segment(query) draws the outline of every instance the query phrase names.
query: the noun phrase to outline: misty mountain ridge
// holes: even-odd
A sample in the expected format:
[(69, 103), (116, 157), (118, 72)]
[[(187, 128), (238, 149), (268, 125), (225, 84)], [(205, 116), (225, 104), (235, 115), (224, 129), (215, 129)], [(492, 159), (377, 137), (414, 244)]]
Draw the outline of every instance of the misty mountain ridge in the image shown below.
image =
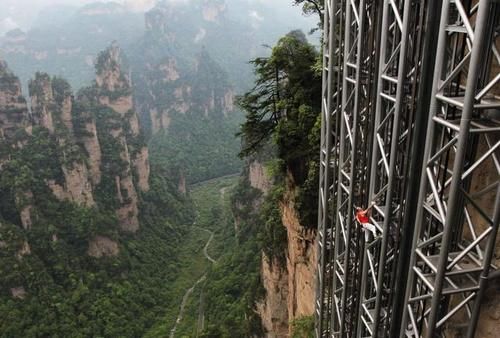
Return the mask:
[[(0, 55), (8, 61), (10, 67), (20, 78), (25, 88), (30, 76), (38, 70), (66, 78), (74, 88), (78, 89), (93, 78), (93, 64), (98, 52), (115, 40), (132, 59), (136, 53), (140, 58), (143, 52), (141, 41), (145, 39), (150, 42), (150, 35), (159, 35), (167, 33), (178, 36), (177, 41), (162, 47), (173, 50), (182, 57), (194, 56), (192, 51), (186, 50), (197, 45), (205, 45), (218, 63), (224, 62), (232, 81), (238, 81), (240, 74), (236, 69), (253, 57), (268, 52), (261, 46), (265, 44), (272, 45), (279, 37), (300, 24), (304, 30), (309, 30), (314, 24), (301, 17), (297, 10), (294, 17), (290, 16), (290, 10), (277, 11), (275, 7), (252, 1), (230, 2), (212, 0), (198, 1), (177, 1), (168, 0), (161, 1), (144, 15), (116, 2), (95, 2), (79, 8), (67, 6), (52, 6), (41, 12), (32, 29), (20, 34), (19, 30), (13, 35), (11, 31), (0, 39)], [(162, 18), (174, 21), (150, 26), (146, 23), (148, 17), (158, 16), (161, 12)], [(247, 76), (251, 75), (250, 67), (247, 67)], [(169, 39), (157, 41), (165, 44)]]

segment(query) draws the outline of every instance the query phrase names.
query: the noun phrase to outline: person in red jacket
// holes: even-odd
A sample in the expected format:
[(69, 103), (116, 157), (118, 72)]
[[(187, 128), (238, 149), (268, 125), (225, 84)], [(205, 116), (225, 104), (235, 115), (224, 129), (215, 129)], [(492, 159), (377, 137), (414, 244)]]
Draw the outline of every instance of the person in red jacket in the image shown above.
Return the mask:
[(361, 207), (357, 207), (355, 213), (356, 221), (361, 225), (363, 230), (365, 234), (365, 241), (368, 241), (368, 231), (369, 231), (374, 235), (372, 236), (377, 237), (376, 228), (374, 225), (370, 223), (369, 213), (374, 203), (373, 203), (366, 209), (362, 209)]

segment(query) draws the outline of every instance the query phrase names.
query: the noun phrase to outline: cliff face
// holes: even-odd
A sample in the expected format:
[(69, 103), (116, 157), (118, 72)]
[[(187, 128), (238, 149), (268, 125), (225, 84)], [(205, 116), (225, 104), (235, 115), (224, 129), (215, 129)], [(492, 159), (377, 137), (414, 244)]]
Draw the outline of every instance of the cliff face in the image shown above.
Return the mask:
[[(190, 224), (194, 218), (188, 199), (177, 192), (166, 173), (155, 171), (154, 184), (150, 186), (149, 152), (144, 141), (133, 105), (129, 79), (121, 63), (121, 53), (115, 45), (99, 55), (96, 83), (73, 94), (69, 86), (64, 80), (39, 73), (31, 80), (30, 91), (33, 115), (29, 116), (18, 79), (1, 62), (0, 85), (0, 278), (0, 317), (8, 319), (0, 321), (1, 336), (28, 336), (35, 331), (41, 336), (59, 335), (70, 337), (77, 336), (96, 323), (96, 318), (102, 319), (95, 328), (95, 332), (108, 332), (109, 336), (142, 336), (152, 326), (139, 324), (149, 322), (155, 317), (154, 309), (163, 308), (169, 301), (156, 296), (166, 289), (157, 283), (158, 276), (165, 280), (174, 280), (178, 273), (165, 264), (165, 256), (174, 263), (177, 259), (179, 231), (184, 232), (183, 224)], [(57, 316), (48, 321), (55, 308), (51, 305), (57, 305)], [(146, 304), (136, 299), (145, 297), (153, 301)], [(15, 314), (32, 312), (34, 316), (19, 316)], [(142, 233), (133, 235), (140, 227)], [(108, 317), (114, 325), (108, 326)]]
[(288, 241), (287, 246), (287, 269), (289, 276), (288, 312), (290, 321), (303, 316), (309, 316), (313, 314), (314, 308), (314, 300), (315, 292), (314, 285), (317, 254), (314, 243), (316, 235), (315, 231), (304, 228), (300, 223), (298, 215), (294, 205), (294, 188), (290, 187), (286, 193), (281, 206), (283, 224), (286, 228)]
[(266, 337), (275, 338), (287, 337), (289, 332), (289, 327), (288, 323), (289, 317), (289, 303), (289, 278), (288, 271), (281, 266), (277, 260), (272, 261), (262, 252), (261, 271), (261, 278), (266, 294), (265, 298), (256, 304), (256, 308), (262, 322), (262, 325), (266, 332)]
[[(130, 77), (122, 68), (123, 63), (121, 51), (114, 43), (110, 48), (100, 54), (97, 61), (96, 94), (98, 103), (110, 110), (103, 117), (108, 130), (103, 132), (108, 132), (119, 150), (120, 162), (120, 169), (113, 172), (117, 198), (119, 203), (116, 214), (124, 231), (135, 232), (139, 228), (138, 214), (138, 198), (137, 189), (146, 192), (149, 188), (149, 166), (148, 151), (141, 138), (138, 118), (133, 106), (131, 83)], [(134, 185), (134, 176), (138, 178)]]
[(97, 186), (101, 181), (101, 169), (102, 155), (101, 148), (98, 137), (96, 123), (94, 115), (88, 110), (79, 110), (78, 114), (81, 125), (81, 131), (79, 137), (79, 139), (84, 149), (87, 156), (88, 169), (90, 173), (90, 178), (94, 186)]
[(22, 95), (19, 81), (7, 68), (5, 62), (0, 62), (0, 195), (0, 246), (5, 258), (0, 269), (0, 274), (12, 276), (1, 281), (13, 298), (23, 299), (31, 293), (23, 280), (18, 278), (20, 262), (32, 254), (32, 246), (38, 247), (43, 240), (54, 246), (62, 240), (61, 247), (78, 246), (81, 254), (85, 253), (94, 258), (116, 256), (120, 253), (119, 232), (136, 232), (139, 228), (139, 194), (149, 190), (149, 154), (142, 137), (137, 116), (134, 110), (129, 78), (121, 68), (122, 60), (117, 46), (112, 46), (100, 55), (97, 65), (97, 78), (94, 86), (82, 90), (75, 99), (68, 83), (64, 80), (38, 72), (29, 84), (32, 112), (32, 117), (30, 122), (26, 101)]
[(200, 2), (194, 1), (187, 6), (183, 3), (160, 2), (145, 15), (146, 32), (142, 42), (142, 55), (135, 55), (132, 60), (137, 92), (137, 105), (141, 114), (140, 118), (153, 136), (159, 131), (168, 129), (177, 116), (186, 114), (201, 115), (212, 118), (218, 115), (227, 116), (234, 111), (234, 92), (227, 79), (227, 73), (211, 58), (212, 53), (198, 43), (216, 35), (214, 29), (221, 30), (224, 25), (228, 24), (224, 18), (226, 7), (224, 1), (209, 0)]
[(19, 79), (13, 75), (11, 71), (7, 67), (7, 63), (0, 59), (0, 113), (0, 139), (12, 138), (17, 131), (28, 127), (28, 111), (26, 101), (21, 92), (21, 85)]
[(270, 177), (266, 173), (265, 168), (263, 164), (257, 160), (253, 160), (249, 165), (249, 180), (252, 187), (257, 189), (266, 194), (272, 186), (272, 182)]
[(32, 112), (34, 125), (46, 128), (50, 134), (54, 134), (58, 144), (63, 152), (65, 157), (61, 167), (64, 178), (63, 184), (59, 185), (53, 179), (46, 182), (56, 197), (61, 200), (69, 200), (78, 204), (90, 207), (95, 204), (93, 197), (90, 174), (83, 157), (78, 152), (73, 127), (72, 117), (73, 97), (68, 83), (61, 79), (55, 78), (51, 78), (46, 74), (37, 73), (34, 80), (30, 81), (30, 92)]
[[(266, 333), (266, 337), (284, 337), (288, 336), (288, 326), (289, 308), (288, 304), (289, 298), (289, 276), (288, 271), (284, 265), (275, 258), (270, 258), (263, 252), (261, 252), (261, 264), (260, 273), (265, 295), (263, 299), (257, 302), (256, 309), (261, 319), (262, 325)], [(272, 181), (265, 173), (264, 165), (259, 160), (252, 160), (248, 167), (248, 177), (250, 186), (261, 191), (265, 196), (272, 185)], [(259, 209), (263, 199), (259, 199), (253, 207)], [(238, 227), (238, 221), (236, 218), (234, 226)]]
[[(121, 50), (114, 44), (100, 55), (96, 65), (97, 73), (95, 86), (82, 90), (75, 99), (69, 85), (64, 79), (50, 77), (43, 73), (37, 73), (29, 84), (32, 112), (32, 124), (28, 119), (28, 111), (26, 101), (22, 95), (19, 81), (7, 68), (5, 62), (0, 62), (0, 141), (11, 144), (0, 157), (5, 164), (13, 157), (26, 162), (24, 179), (15, 184), (14, 201), (20, 224), (26, 229), (30, 229), (36, 222), (38, 192), (32, 189), (32, 180), (43, 182), (43, 186), (59, 201), (70, 201), (81, 207), (91, 208), (100, 202), (99, 208), (108, 208), (113, 205), (121, 230), (134, 233), (139, 227), (138, 213), (139, 193), (149, 191), (149, 153), (140, 130), (138, 118), (134, 109), (130, 79), (122, 68)], [(89, 252), (98, 257), (97, 249), (104, 240), (95, 239)], [(20, 140), (15, 139), (15, 134), (25, 129), (34, 135), (25, 134)], [(29, 149), (21, 149), (12, 145), (22, 144), (27, 144)], [(104, 250), (103, 256), (117, 250)], [(34, 158), (32, 152), (42, 155)], [(40, 175), (34, 172), (43, 170)]]
[[(289, 182), (280, 203), (281, 221), (286, 230), (287, 237), (285, 261), (283, 262), (275, 258), (270, 258), (263, 251), (261, 267), (261, 278), (266, 294), (264, 298), (257, 303), (257, 310), (262, 320), (262, 324), (267, 332), (266, 337), (287, 337), (290, 333), (290, 322), (299, 317), (312, 315), (314, 310), (314, 272), (316, 257), (316, 250), (314, 244), (316, 233), (312, 230), (308, 230), (300, 224), (298, 215), (295, 209), (294, 190), (291, 177), (287, 181)], [(265, 166), (256, 159), (249, 164), (248, 175), (251, 186), (261, 191), (265, 197), (273, 186), (271, 179), (266, 173)]]
[[(234, 91), (227, 81), (225, 73), (221, 67), (213, 61), (208, 52), (204, 50), (195, 57), (193, 64), (186, 65), (186, 62), (171, 56), (166, 57), (156, 64), (151, 60), (148, 64), (151, 69), (138, 80), (145, 89), (139, 89), (144, 93), (141, 97), (139, 104), (143, 112), (147, 112), (142, 118), (150, 127), (151, 134), (155, 134), (159, 131), (168, 129), (175, 118), (178, 114), (184, 114), (201, 115), (212, 118), (228, 117), (235, 110), (234, 101)], [(183, 67), (178, 65), (184, 63)]]
[[(314, 310), (314, 291), (315, 265), (317, 254), (314, 244), (316, 232), (301, 226), (295, 206), (294, 197), (295, 193), (290, 174), (288, 184), (279, 206), (282, 223), (286, 231), (285, 261), (268, 257), (263, 251), (261, 265), (261, 278), (265, 292), (264, 298), (256, 304), (257, 311), (262, 320), (262, 324), (266, 331), (266, 337), (286, 337), (290, 335), (290, 322), (299, 317), (312, 315)], [(266, 173), (264, 165), (256, 159), (249, 164), (248, 172), (250, 185), (266, 195), (273, 186), (271, 179)]]

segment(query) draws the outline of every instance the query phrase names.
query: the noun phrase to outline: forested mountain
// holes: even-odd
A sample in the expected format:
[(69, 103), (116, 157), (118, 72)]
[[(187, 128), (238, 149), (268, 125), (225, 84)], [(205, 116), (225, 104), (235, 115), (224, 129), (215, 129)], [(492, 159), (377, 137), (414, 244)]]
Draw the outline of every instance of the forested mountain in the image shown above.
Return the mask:
[[(300, 18), (300, 9), (283, 9), (257, 1), (190, 0), (184, 1), (164, 0), (142, 16), (112, 2), (91, 4), (81, 8), (59, 7), (43, 14), (34, 28), (26, 32), (15, 30), (3, 37), (1, 50), (7, 62), (0, 61), (0, 268), (0, 337), (165, 337), (174, 323), (180, 323), (178, 333), (209, 337), (249, 337), (287, 334), (296, 326), (308, 330), (313, 280), (315, 197), (320, 81), (317, 70), (318, 52), (290, 18)], [(197, 285), (199, 303), (188, 304), (184, 323), (175, 318), (184, 293)], [(205, 180), (242, 172), (237, 185), (235, 178), (211, 183)], [(66, 13), (68, 19), (45, 22), (58, 13)], [(306, 31), (316, 26), (305, 21), (300, 23)], [(215, 257), (206, 262), (207, 250)], [(207, 231), (213, 234), (205, 245)]]
[[(273, 48), (270, 57), (258, 57), (252, 61), (257, 76), (254, 88), (238, 98), (238, 104), (246, 113), (246, 119), (241, 126), (242, 148), (240, 155), (246, 159), (246, 167), (232, 198), (232, 208), (236, 223), (239, 248), (227, 257), (226, 265), (215, 268), (206, 285), (211, 291), (207, 315), (208, 327), (206, 337), (226, 337), (259, 335), (269, 337), (283, 337), (291, 334), (295, 337), (312, 337), (312, 317), (314, 306), (314, 276), (316, 260), (316, 249), (314, 245), (316, 230), (317, 175), (319, 144), (321, 76), (317, 66), (319, 55), (315, 47), (308, 43), (304, 34), (299, 31), (292, 31), (280, 39)], [(234, 284), (240, 285), (237, 299), (226, 299), (228, 294), (234, 294)], [(247, 274), (240, 274), (246, 268)]]
[(8, 62), (10, 67), (20, 78), (25, 89), (29, 80), (36, 71), (41, 71), (59, 76), (68, 80), (71, 86), (77, 90), (91, 81), (94, 73), (94, 61), (98, 53), (109, 45), (112, 41), (116, 41), (123, 47), (129, 46), (142, 35), (144, 22), (142, 14), (128, 11), (124, 6), (111, 2), (103, 3), (97, 2), (77, 9), (58, 6), (50, 8), (41, 13), (33, 28), (27, 32), (17, 29), (9, 32), (1, 39), (0, 54)]
[(176, 252), (173, 244), (185, 230), (182, 226), (192, 218), (188, 202), (157, 166), (150, 170), (148, 153), (132, 103), (130, 80), (121, 67), (121, 52), (117, 46), (112, 46), (100, 54), (96, 66), (96, 79), (93, 85), (73, 94), (69, 85), (64, 79), (37, 73), (29, 85), (32, 113), (28, 114), (26, 101), (21, 92), (20, 82), (3, 61), (0, 65), (0, 128), (1, 132), (0, 185), (0, 273), (1, 277), (0, 336), (17, 337), (138, 336), (151, 324), (172, 298), (162, 285), (176, 276)]
[[(21, 79), (23, 85), (27, 83), (35, 71), (42, 71), (66, 78), (76, 90), (90, 81), (93, 75), (93, 61), (99, 52), (113, 41), (117, 41), (131, 59), (137, 59), (139, 67), (150, 62), (156, 63), (167, 56), (179, 57), (183, 66), (188, 65), (194, 60), (201, 47), (205, 46), (216, 62), (223, 63), (233, 85), (238, 87), (251, 85), (251, 67), (245, 65), (248, 60), (262, 54), (265, 45), (272, 45), (281, 35), (294, 28), (311, 29), (314, 25), (314, 21), (301, 18), (300, 11), (285, 6), (281, 9), (259, 1), (190, 0), (186, 1), (160, 0), (155, 7), (145, 13), (132, 11), (128, 7), (112, 1), (91, 3), (81, 8), (61, 5), (49, 7), (42, 11), (29, 30), (25, 31), (18, 29), (8, 32), (0, 40), (0, 54), (9, 64), (11, 68)], [(141, 67), (137, 72), (143, 72)]]
[[(16, 30), (7, 33), (2, 42), (0, 49), (10, 66), (25, 84), (37, 70), (64, 77), (76, 90), (91, 80), (94, 60), (98, 52), (114, 40), (124, 49), (133, 81), (134, 103), (148, 140), (154, 134), (159, 133), (151, 142), (159, 158), (172, 176), (176, 176), (180, 185), (185, 181), (194, 182), (213, 177), (219, 174), (237, 172), (241, 164), (235, 155), (239, 150), (239, 143), (233, 140), (243, 116), (234, 104), (234, 95), (251, 87), (254, 75), (248, 61), (252, 58), (269, 53), (269, 48), (264, 46), (273, 44), (279, 36), (300, 24), (306, 31), (314, 27), (314, 21), (301, 20), (300, 10), (252, 1), (226, 2), (222, 0), (184, 1), (161, 0), (144, 15), (129, 11), (127, 7), (113, 2), (93, 3), (78, 9), (58, 6), (43, 12), (33, 28), (27, 32)], [(69, 19), (45, 21), (59, 13), (68, 13)], [(186, 149), (192, 149), (194, 154), (185, 157)]]

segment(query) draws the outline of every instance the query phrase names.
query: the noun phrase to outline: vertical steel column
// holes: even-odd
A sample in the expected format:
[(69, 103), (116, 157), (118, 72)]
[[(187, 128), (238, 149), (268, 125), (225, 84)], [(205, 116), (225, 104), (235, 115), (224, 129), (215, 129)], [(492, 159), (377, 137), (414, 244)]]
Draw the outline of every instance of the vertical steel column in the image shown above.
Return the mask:
[(371, 101), (370, 92), (371, 81), (370, 74), (373, 60), (374, 26), (375, 1), (357, 0), (347, 0), (345, 7), (345, 16), (344, 53), (342, 75), (342, 100), (340, 122), (340, 128), (337, 182), (337, 200), (336, 209), (334, 255), (333, 299), (332, 336), (347, 337), (354, 337), (356, 330), (357, 311), (359, 299), (358, 291), (360, 280), (360, 231), (354, 220), (354, 206), (363, 204), (367, 193), (363, 183), (367, 180), (366, 173), (366, 165), (369, 155), (364, 150), (369, 149), (368, 142), (368, 128), (369, 114), (374, 105)]
[[(339, 212), (342, 207), (348, 203), (351, 183), (350, 180), (350, 175), (344, 175), (345, 168), (350, 168), (350, 163), (346, 160), (346, 141), (349, 142), (346, 138), (348, 134), (346, 131), (346, 118), (344, 109), (347, 99), (348, 91), (346, 77), (347, 70), (346, 65), (346, 61), (350, 56), (350, 27), (352, 23), (352, 5), (351, 0), (347, 0), (345, 22), (344, 53), (342, 81), (341, 119), (339, 146), (339, 156), (337, 186), (337, 202), (335, 216), (334, 248), (332, 293), (333, 303), (333, 312), (331, 328), (331, 337), (343, 336), (343, 328), (345, 308), (343, 298), (346, 285), (346, 277), (345, 258), (348, 257), (347, 250), (347, 244), (349, 240), (346, 233), (346, 220), (343, 219)], [(347, 188), (343, 182), (348, 179)], [(347, 152), (350, 153), (349, 148)]]
[[(498, 91), (500, 55), (496, 49), (498, 37), (492, 28), (493, 23), (498, 25), (499, 6), (488, 0), (481, 0), (475, 5), (458, 0), (444, 0), (442, 9), (431, 105), (416, 219), (412, 254), (405, 300), (405, 308), (400, 336), (417, 337), (434, 337), (446, 330), (461, 330), (464, 324), (471, 327), (468, 334), (471, 338), (475, 328), (481, 293), (485, 286), (484, 277), (488, 275), (492, 257), (491, 252), (498, 228), (499, 208), (494, 205), (499, 201), (500, 167), (498, 159), (500, 144), (500, 121), (490, 118), (491, 111), (500, 109), (500, 99)], [(489, 178), (486, 182), (478, 179), (479, 174), (488, 172)], [(452, 318), (460, 313), (460, 321), (454, 327)]]
[(388, 319), (391, 325), (387, 336), (395, 338), (399, 336), (403, 314), (406, 283), (411, 252), (411, 247), (413, 232), (413, 222), (415, 218), (423, 154), (426, 136), (426, 125), (431, 95), (431, 86), (434, 67), (437, 39), (434, 32), (438, 31), (441, 5), (441, 0), (431, 0), (423, 3), (419, 15), (421, 29), (419, 33), (421, 41), (419, 48), (420, 52), (414, 55), (414, 64), (419, 64), (418, 72), (415, 72), (416, 89), (417, 93), (412, 104), (415, 110), (411, 140), (411, 146), (408, 151), (409, 161), (404, 180), (405, 187), (404, 196), (404, 209), (401, 219), (400, 232), (401, 236), (399, 246), (397, 269), (395, 278), (396, 282), (392, 295), (391, 315)]
[(333, 67), (335, 60), (332, 59), (334, 48), (334, 27), (332, 7), (336, 5), (336, 1), (332, 0), (326, 0), (324, 10), (323, 47), (322, 94), (321, 131), (319, 186), (318, 221), (318, 258), (316, 284), (316, 336), (320, 337), (329, 331), (328, 327), (331, 309), (331, 290), (330, 257), (332, 248), (331, 227), (332, 224), (331, 219), (332, 212), (330, 209), (330, 187), (332, 184), (330, 176), (333, 169), (330, 160), (331, 155), (332, 135), (332, 123), (331, 119), (335, 118), (331, 105), (333, 88), (334, 84), (332, 80)]
[(378, 80), (371, 168), (370, 175), (369, 196), (373, 206), (371, 223), (376, 226), (379, 236), (373, 237), (366, 244), (363, 260), (362, 285), (360, 289), (361, 299), (358, 315), (358, 337), (374, 336), (387, 337), (387, 327), (381, 327), (381, 321), (387, 317), (390, 311), (388, 300), (395, 283), (394, 275), (397, 262), (399, 230), (399, 219), (404, 203), (402, 189), (403, 185), (398, 182), (403, 180), (406, 167), (410, 130), (413, 124), (412, 117), (413, 106), (408, 106), (413, 100), (407, 97), (414, 93), (411, 87), (417, 85), (414, 76), (416, 69), (413, 58), (407, 58), (409, 44), (418, 45), (418, 41), (409, 41), (415, 37), (415, 31), (419, 28), (413, 20), (416, 16), (410, 17), (410, 11), (418, 11), (412, 6), (413, 0), (384, 0), (382, 11), (382, 25), (379, 54), (379, 73), (372, 75)]

